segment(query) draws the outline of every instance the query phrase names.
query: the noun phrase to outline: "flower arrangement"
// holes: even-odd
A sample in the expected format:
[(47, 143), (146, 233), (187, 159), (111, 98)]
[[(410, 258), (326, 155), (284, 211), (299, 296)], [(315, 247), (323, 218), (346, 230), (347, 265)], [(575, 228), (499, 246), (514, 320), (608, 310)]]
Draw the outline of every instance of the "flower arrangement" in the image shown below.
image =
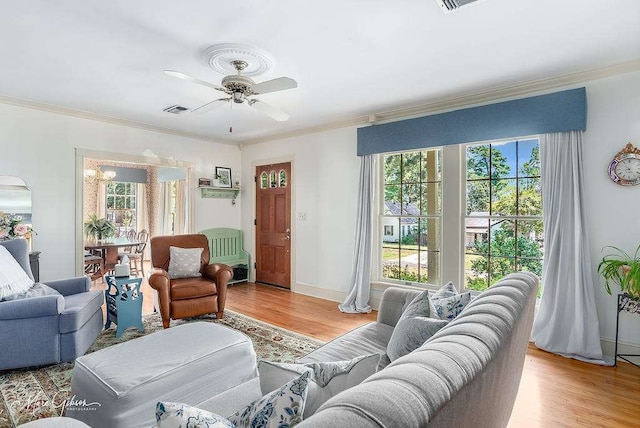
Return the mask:
[(35, 232), (30, 225), (23, 222), (22, 216), (15, 214), (9, 214), (0, 211), (0, 241), (4, 241), (19, 238), (30, 239)]

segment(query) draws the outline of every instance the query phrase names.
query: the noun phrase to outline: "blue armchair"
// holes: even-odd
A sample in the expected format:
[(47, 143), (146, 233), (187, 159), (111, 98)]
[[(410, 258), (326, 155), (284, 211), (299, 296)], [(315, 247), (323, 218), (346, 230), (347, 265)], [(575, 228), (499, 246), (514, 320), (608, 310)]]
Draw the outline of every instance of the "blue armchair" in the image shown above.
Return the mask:
[[(48, 294), (35, 297), (26, 297), (13, 300), (0, 301), (0, 342), (2, 349), (0, 353), (0, 370), (51, 364), (73, 361), (77, 357), (83, 355), (100, 333), (103, 323), (103, 314), (102, 310), (103, 296), (102, 291), (90, 291), (91, 283), (89, 277), (81, 277), (45, 282), (51, 289)], [(18, 262), (25, 272), (33, 279), (29, 261), (27, 241), (22, 239), (0, 242)]]

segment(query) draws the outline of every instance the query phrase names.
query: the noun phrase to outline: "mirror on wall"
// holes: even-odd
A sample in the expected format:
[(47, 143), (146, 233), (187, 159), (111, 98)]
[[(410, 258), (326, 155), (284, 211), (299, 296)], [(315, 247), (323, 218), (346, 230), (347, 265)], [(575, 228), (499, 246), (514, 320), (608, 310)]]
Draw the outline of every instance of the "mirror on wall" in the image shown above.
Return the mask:
[(32, 210), (31, 191), (22, 178), (11, 176), (0, 176), (0, 212), (8, 214), (20, 215), (25, 224), (32, 224)]

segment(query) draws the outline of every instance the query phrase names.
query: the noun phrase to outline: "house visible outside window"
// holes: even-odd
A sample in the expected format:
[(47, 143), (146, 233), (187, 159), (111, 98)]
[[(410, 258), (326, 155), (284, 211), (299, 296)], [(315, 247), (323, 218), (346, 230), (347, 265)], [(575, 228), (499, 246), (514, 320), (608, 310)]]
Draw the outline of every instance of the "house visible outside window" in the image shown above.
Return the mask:
[(116, 224), (120, 236), (124, 235), (130, 230), (136, 230), (136, 183), (120, 182), (108, 182), (106, 186), (106, 218)]
[(441, 153), (439, 148), (423, 151), (384, 155), (384, 207), (382, 215), (383, 234), (382, 241), (382, 278), (421, 283), (440, 283), (440, 234), (442, 197), (441, 184)]
[(476, 290), (483, 290), (511, 272), (522, 270), (530, 271), (541, 277), (544, 239), (542, 215), (542, 202), (540, 176), (539, 143), (537, 138), (496, 144), (480, 144), (468, 145), (466, 149), (466, 202), (465, 225), (465, 287)]

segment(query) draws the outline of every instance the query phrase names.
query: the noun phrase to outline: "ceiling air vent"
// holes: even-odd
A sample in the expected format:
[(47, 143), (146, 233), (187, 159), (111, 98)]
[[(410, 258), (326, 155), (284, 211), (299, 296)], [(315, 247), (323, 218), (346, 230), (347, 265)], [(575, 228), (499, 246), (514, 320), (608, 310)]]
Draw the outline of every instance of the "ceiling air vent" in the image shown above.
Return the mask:
[(448, 13), (456, 10), (461, 7), (466, 6), (472, 3), (479, 1), (480, 0), (436, 0), (436, 3), (440, 6), (444, 13)]
[(182, 106), (176, 105), (174, 105), (163, 109), (163, 111), (174, 114), (178, 114), (183, 113), (183, 112), (188, 110), (188, 108)]

